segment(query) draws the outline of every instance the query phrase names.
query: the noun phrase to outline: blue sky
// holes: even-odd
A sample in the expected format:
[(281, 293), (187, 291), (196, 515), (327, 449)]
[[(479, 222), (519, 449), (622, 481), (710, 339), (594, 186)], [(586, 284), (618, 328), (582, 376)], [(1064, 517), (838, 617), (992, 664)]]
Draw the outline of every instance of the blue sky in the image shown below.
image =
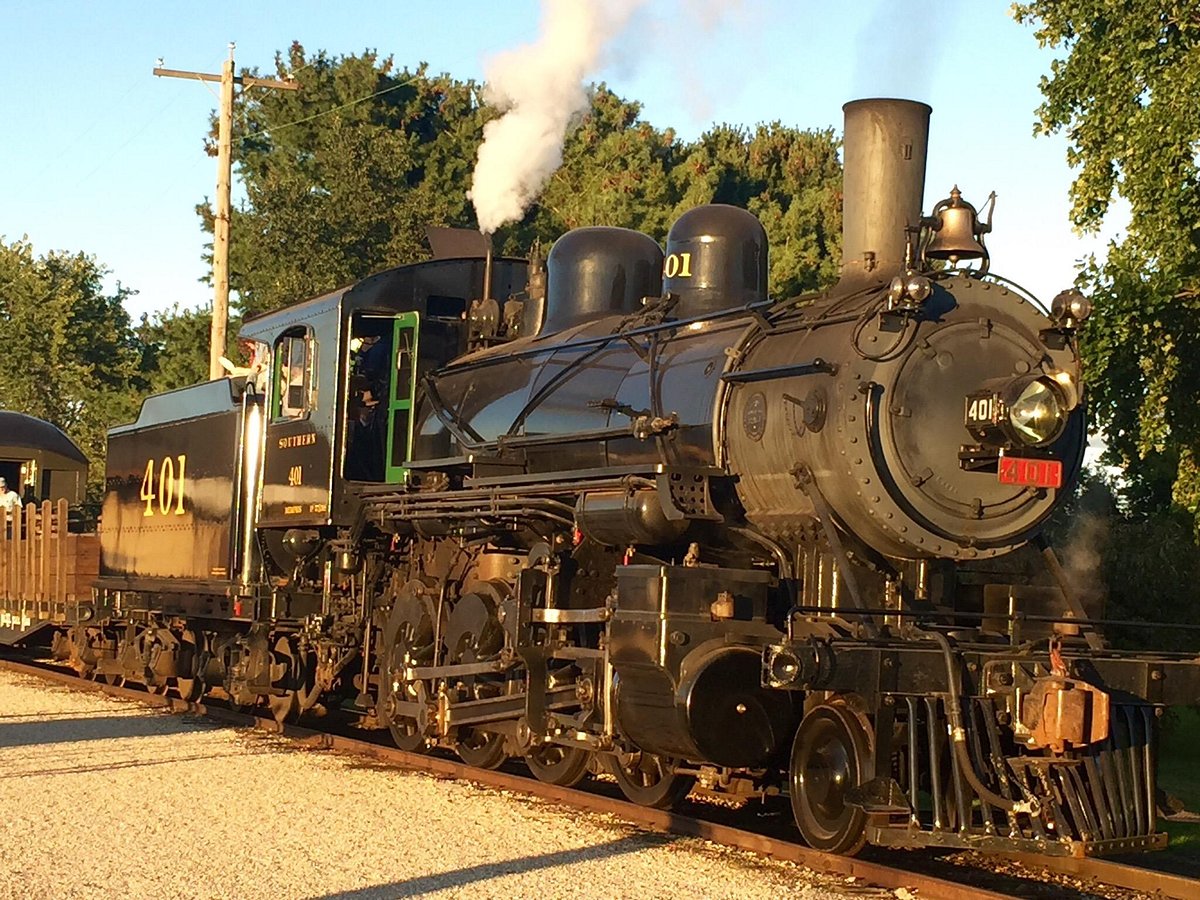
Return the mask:
[[(373, 48), (409, 67), (426, 60), (432, 69), (479, 80), (488, 55), (534, 38), (538, 22), (538, 0), (360, 3), (208, 0), (204, 3), (44, 0), (9, 6), (0, 40), (6, 63), (0, 78), (5, 138), (0, 144), (0, 235), (6, 243), (27, 235), (37, 251), (83, 251), (97, 257), (122, 283), (140, 292), (129, 304), (132, 313), (212, 302), (202, 258), (205, 239), (193, 206), (215, 192), (215, 160), (204, 155), (202, 143), (216, 98), (211, 86), (151, 75), (158, 56), (171, 68), (217, 72), (233, 40), (238, 64), (272, 74), (274, 53), (295, 41), (339, 56)], [(993, 269), (1048, 299), (1074, 278), (1075, 261), (1104, 243), (1074, 235), (1067, 219), (1070, 177), (1063, 138), (1032, 137), (1039, 78), (1048, 71), (1054, 52), (1039, 48), (1031, 30), (1009, 18), (1009, 0), (889, 0), (832, 4), (810, 0), (650, 0), (596, 75), (622, 96), (642, 102), (647, 120), (690, 139), (715, 122), (746, 124), (775, 120), (801, 127), (841, 129), (843, 102), (867, 96), (909, 97), (933, 106), (925, 209), (957, 185), (979, 207), (992, 189), (998, 193), (994, 233), (989, 239)]]

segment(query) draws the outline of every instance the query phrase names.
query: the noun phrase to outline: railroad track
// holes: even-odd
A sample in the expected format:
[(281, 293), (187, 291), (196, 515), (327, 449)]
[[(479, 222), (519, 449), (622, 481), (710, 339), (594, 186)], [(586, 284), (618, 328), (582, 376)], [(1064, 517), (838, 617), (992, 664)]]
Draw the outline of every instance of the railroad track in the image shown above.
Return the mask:
[[(601, 793), (552, 785), (509, 771), (480, 769), (443, 756), (410, 753), (362, 738), (295, 725), (281, 725), (273, 720), (212, 705), (86, 680), (60, 667), (0, 657), (0, 668), (37, 677), (78, 690), (101, 692), (158, 708), (201, 715), (223, 723), (283, 735), (302, 745), (369, 757), (395, 767), (437, 776), (466, 780), (497, 789), (519, 793), (590, 812), (611, 815), (650, 831), (695, 837), (780, 860), (789, 861), (819, 872), (921, 897), (954, 900), (1040, 896), (1088, 895), (1089, 882), (1156, 897), (1200, 900), (1200, 880), (1109, 860), (1050, 857), (1027, 854), (1004, 854), (1005, 858), (1029, 870), (1024, 876), (959, 865), (940, 865), (926, 854), (881, 851), (874, 855), (906, 856), (914, 866), (888, 864), (877, 859), (832, 855), (781, 838), (681, 813), (647, 808)], [(1046, 871), (1075, 880), (1077, 884), (1046, 884), (1044, 878)], [(930, 874), (931, 866), (947, 876)]]

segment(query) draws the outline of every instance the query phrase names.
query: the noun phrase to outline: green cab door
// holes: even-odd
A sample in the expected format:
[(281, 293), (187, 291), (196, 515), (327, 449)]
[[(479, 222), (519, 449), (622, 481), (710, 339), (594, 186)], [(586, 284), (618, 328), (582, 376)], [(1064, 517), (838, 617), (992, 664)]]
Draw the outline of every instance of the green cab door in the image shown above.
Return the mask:
[(402, 483), (407, 480), (409, 470), (403, 465), (410, 457), (413, 424), (412, 413), (415, 404), (419, 331), (419, 314), (413, 311), (396, 315), (393, 325), (394, 371), (387, 408), (387, 437), (385, 479), (388, 483)]

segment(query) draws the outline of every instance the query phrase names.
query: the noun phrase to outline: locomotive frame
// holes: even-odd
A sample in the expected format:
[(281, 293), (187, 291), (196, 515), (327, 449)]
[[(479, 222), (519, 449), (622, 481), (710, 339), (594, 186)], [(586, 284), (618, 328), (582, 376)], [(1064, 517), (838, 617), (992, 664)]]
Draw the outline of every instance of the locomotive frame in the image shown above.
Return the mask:
[[(241, 335), (266, 350), (264, 370), (147, 399), (137, 423), (110, 431), (108, 487), (101, 527), (103, 569), (94, 603), (81, 605), (55, 648), (81, 671), (192, 697), (212, 689), (239, 705), (266, 704), (280, 721), (335, 702), (416, 752), (444, 746), (478, 767), (521, 755), (537, 778), (568, 785), (603, 767), (636, 802), (668, 808), (693, 789), (748, 798), (787, 794), (802, 838), (817, 848), (846, 853), (870, 843), (1089, 854), (1158, 848), (1154, 759), (1157, 715), (1200, 694), (1200, 659), (1112, 650), (1050, 555), (1029, 548), (1078, 471), (1085, 434), (1076, 334), (1087, 301), (1065, 293), (1051, 310), (987, 272), (986, 225), (957, 193), (921, 218), (928, 106), (889, 100), (848, 103), (843, 280), (823, 293), (774, 302), (766, 294), (766, 235), (750, 213), (712, 205), (688, 212), (671, 228), (666, 255), (652, 239), (621, 229), (576, 229), (551, 249), (548, 278), (521, 259), (440, 259), (404, 267), (247, 322)], [(1000, 476), (1018, 460), (1017, 485)]]

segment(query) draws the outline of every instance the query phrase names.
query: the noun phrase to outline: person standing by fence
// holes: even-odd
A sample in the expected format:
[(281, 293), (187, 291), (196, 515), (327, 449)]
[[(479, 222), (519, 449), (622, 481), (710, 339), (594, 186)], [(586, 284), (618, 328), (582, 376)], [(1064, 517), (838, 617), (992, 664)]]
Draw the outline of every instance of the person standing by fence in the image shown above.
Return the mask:
[(22, 505), (20, 495), (8, 487), (6, 480), (0, 476), (0, 514), (5, 525), (6, 532), (11, 534), (13, 530), (12, 523), (19, 518)]

